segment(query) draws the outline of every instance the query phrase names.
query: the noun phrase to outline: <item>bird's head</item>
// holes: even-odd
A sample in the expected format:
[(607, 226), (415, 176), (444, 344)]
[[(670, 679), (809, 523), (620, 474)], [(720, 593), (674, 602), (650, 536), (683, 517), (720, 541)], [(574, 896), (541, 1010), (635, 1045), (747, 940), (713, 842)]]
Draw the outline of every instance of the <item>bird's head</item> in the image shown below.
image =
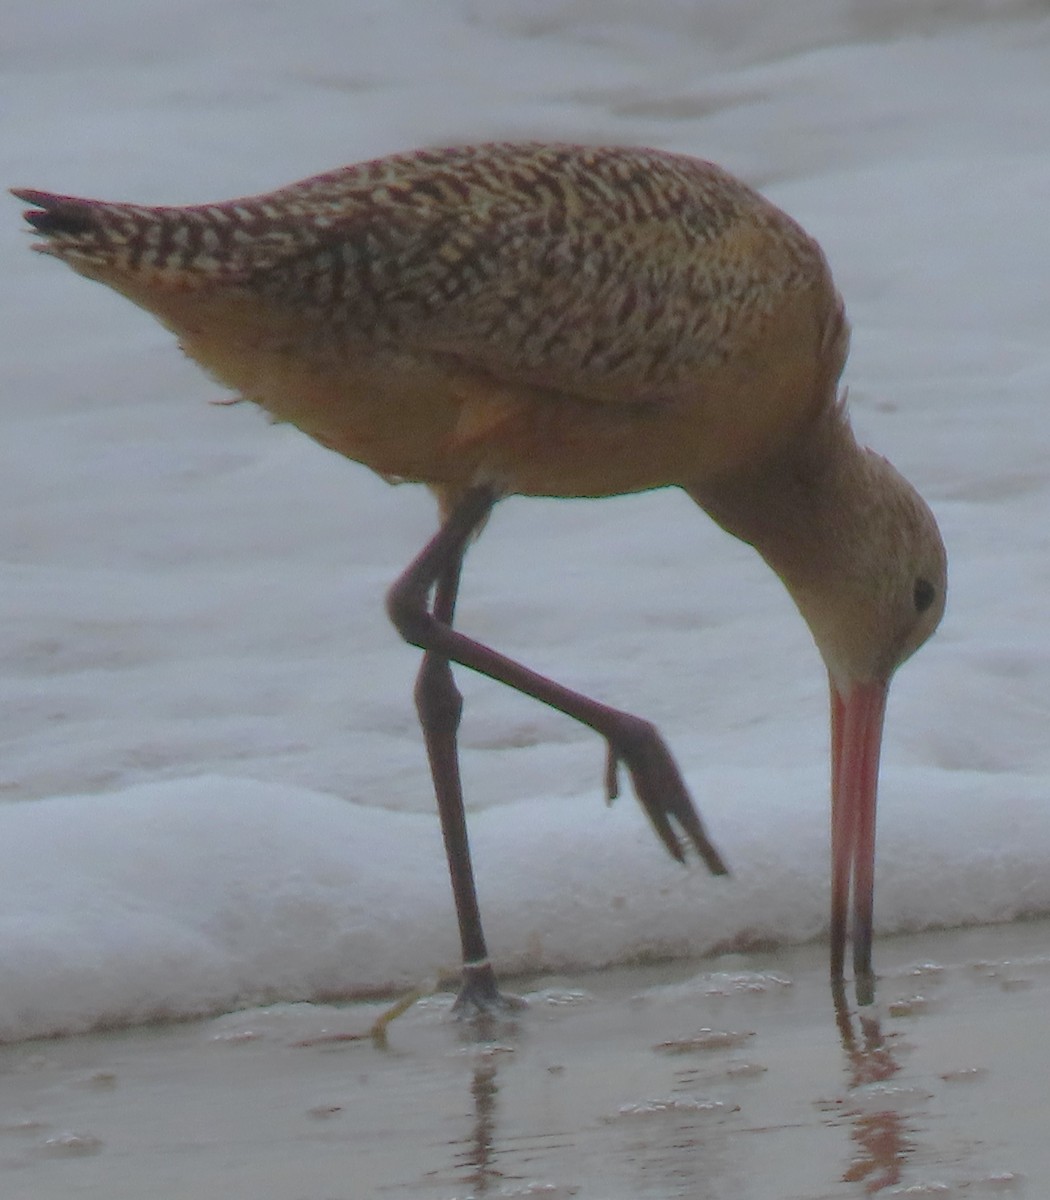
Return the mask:
[(897, 667), (913, 654), (936, 630), (944, 611), (947, 587), (946, 552), (934, 517), (924, 500), (887, 460), (867, 449), (861, 448), (849, 466), (848, 481), (834, 485), (824, 503), (814, 507), (810, 516), (816, 526), (808, 531), (809, 553), (790, 555), (782, 565), (778, 551), (768, 553), (811, 630), (835, 689), (844, 696), (859, 683), (888, 682)]

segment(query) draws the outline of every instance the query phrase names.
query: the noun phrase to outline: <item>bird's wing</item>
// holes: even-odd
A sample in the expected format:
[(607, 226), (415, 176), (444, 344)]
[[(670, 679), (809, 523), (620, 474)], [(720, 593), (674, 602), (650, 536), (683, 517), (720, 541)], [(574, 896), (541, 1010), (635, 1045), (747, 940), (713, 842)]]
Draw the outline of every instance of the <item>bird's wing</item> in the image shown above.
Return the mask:
[(681, 231), (655, 223), (626, 226), (590, 219), (551, 232), (529, 216), (518, 216), (474, 239), (458, 262), (455, 234), (436, 257), (442, 268), (433, 282), (433, 313), (404, 332), (419, 348), (449, 355), (468, 366), (504, 379), (600, 401), (637, 404), (656, 403), (675, 391), (702, 364), (718, 357), (734, 295), (733, 281), (722, 274), (712, 256), (688, 244)]
[(767, 309), (814, 272), (794, 245), (738, 204), (713, 223), (708, 212), (625, 220), (621, 211), (593, 206), (549, 213), (499, 201), (460, 207), (419, 203), (415, 196), (410, 203), (360, 206), (333, 223), (308, 246), (260, 266), (254, 283), (283, 304), (304, 306), (347, 335), (392, 342), (407, 352), (444, 356), (467, 369), (504, 381), (600, 401), (644, 405), (671, 397), (699, 372), (713, 369), (759, 329)]

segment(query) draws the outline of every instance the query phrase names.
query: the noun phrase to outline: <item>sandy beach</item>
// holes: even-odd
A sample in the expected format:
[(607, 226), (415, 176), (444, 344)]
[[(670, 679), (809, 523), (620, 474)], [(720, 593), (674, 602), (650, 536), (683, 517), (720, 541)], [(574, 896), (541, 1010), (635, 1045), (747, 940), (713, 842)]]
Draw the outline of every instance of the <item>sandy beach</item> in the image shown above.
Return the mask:
[(9, 1200), (140, 1199), (355, 1200), (360, 1197), (579, 1197), (584, 1200), (690, 1197), (717, 1200), (826, 1200), (860, 1196), (1041, 1197), (1050, 1174), (1050, 1055), (1044, 1027), (1050, 998), (1050, 922), (1035, 922), (886, 940), (880, 946), (879, 1003), (838, 1021), (825, 979), (824, 947), (516, 983), (529, 994), (529, 1009), (518, 1020), (482, 1029), (452, 1021), (441, 995), (420, 1003), (391, 1026), (386, 1047), (346, 1037), (365, 1030), (379, 1007), (293, 1005), (243, 1011), (208, 1021), (12, 1046), (0, 1049), (0, 1190)]

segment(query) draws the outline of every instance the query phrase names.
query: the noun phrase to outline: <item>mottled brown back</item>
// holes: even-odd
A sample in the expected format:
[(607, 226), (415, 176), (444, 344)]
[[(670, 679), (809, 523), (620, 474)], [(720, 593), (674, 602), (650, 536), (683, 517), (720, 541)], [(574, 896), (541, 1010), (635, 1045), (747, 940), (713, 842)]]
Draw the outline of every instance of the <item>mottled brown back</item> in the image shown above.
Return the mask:
[[(151, 287), (240, 286), (301, 317), (328, 338), (374, 338), (457, 356), (496, 373), (599, 400), (641, 403), (677, 389), (698, 367), (709, 368), (736, 352), (739, 330), (755, 329), (793, 292), (833, 292), (819, 248), (796, 224), (750, 189), (713, 164), (660, 151), (544, 144), (490, 144), (397, 155), (329, 172), (255, 198), (173, 209), (51, 199), (50, 211), (33, 223), (53, 237), (48, 250), (105, 282), (107, 270), (148, 279)], [(23, 192), (25, 198), (40, 204), (45, 194)]]

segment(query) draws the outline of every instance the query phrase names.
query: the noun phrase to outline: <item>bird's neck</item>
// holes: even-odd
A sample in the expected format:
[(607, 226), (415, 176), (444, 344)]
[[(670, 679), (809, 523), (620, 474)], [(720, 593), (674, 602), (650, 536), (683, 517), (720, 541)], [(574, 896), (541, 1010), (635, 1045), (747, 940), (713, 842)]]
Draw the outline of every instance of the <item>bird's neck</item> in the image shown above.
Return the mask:
[(754, 547), (781, 579), (809, 627), (835, 686), (845, 688), (860, 679), (888, 678), (895, 663), (895, 645), (884, 655), (878, 578), (872, 578), (872, 564), (884, 548), (879, 480), (893, 471), (887, 462), (857, 444), (842, 405), (832, 399), (797, 438), (764, 464), (688, 490), (690, 495), (726, 530)]
[(887, 682), (895, 670), (933, 631), (944, 608), (945, 554), (933, 515), (913, 487), (884, 458), (857, 444), (841, 405), (829, 405), (798, 440), (765, 465), (689, 492), (727, 530), (753, 545), (780, 576), (810, 628), (836, 690), (844, 696), (860, 684)]
[(687, 489), (690, 495), (722, 528), (755, 547), (795, 596), (818, 580), (843, 571), (852, 555), (855, 539), (863, 528), (865, 500), (863, 482), (868, 472), (868, 452), (857, 444), (842, 404), (831, 397), (812, 421), (786, 446), (766, 462)]

